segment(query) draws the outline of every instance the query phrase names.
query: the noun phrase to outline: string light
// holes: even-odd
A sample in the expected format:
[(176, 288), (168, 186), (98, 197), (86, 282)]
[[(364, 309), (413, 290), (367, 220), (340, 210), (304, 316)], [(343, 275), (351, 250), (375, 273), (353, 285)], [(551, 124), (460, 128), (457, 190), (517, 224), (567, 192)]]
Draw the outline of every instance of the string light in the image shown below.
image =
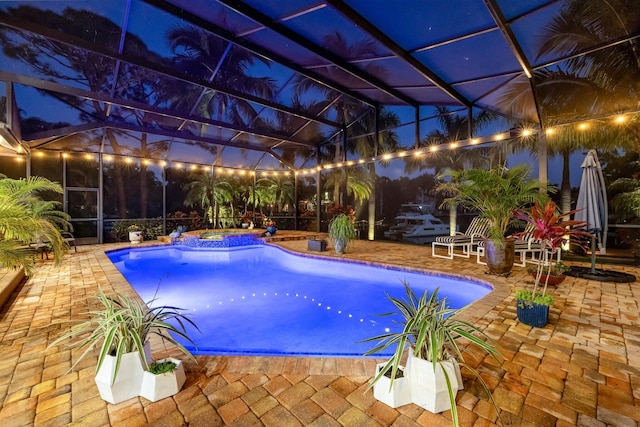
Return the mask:
[[(443, 149), (454, 149), (501, 141), (519, 137), (526, 138), (534, 135), (536, 131), (530, 128), (523, 128), (518, 136), (513, 130), (482, 137), (476, 137), (465, 140), (453, 141), (447, 144), (434, 144), (426, 148), (418, 148), (411, 150), (406, 150), (390, 153), (386, 153), (376, 156), (329, 164), (317, 165), (309, 168), (290, 171), (261, 171), (239, 168), (224, 168), (207, 165), (176, 162), (170, 162), (163, 160), (156, 162), (162, 167), (170, 166), (176, 169), (181, 169), (185, 167), (193, 171), (216, 171), (221, 174), (255, 176), (257, 172), (262, 176), (284, 176), (313, 174), (322, 171), (357, 164), (361, 165), (367, 163), (392, 160), (412, 155), (418, 157), (425, 155), (427, 151), (434, 153)], [(629, 115), (617, 114), (608, 116), (609, 123), (622, 124), (629, 120)], [(591, 122), (582, 122), (577, 124), (573, 123), (568, 123), (560, 126), (574, 126), (581, 131), (589, 129)], [(154, 159), (137, 158), (142, 165), (154, 165)], [(134, 163), (136, 158), (127, 156), (117, 156), (123, 159), (122, 161), (128, 164)], [(89, 160), (95, 160), (99, 153), (86, 153), (82, 156)], [(108, 162), (114, 161), (116, 155), (104, 154), (101, 159)], [(46, 157), (46, 151), (37, 150), (33, 152), (34, 157)], [(543, 131), (548, 135), (552, 135), (556, 133), (556, 128), (548, 128)], [(70, 153), (62, 151), (61, 156), (65, 159), (69, 158)], [(26, 160), (21, 156), (17, 156), (15, 161), (22, 161)], [(592, 119), (602, 122), (605, 118)]]

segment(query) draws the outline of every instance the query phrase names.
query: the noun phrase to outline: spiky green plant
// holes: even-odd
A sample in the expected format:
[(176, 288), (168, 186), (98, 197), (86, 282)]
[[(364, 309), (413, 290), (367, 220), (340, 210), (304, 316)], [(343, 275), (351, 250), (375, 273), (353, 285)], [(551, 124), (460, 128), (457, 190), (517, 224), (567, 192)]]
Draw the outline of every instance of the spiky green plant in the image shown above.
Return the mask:
[[(195, 361), (191, 353), (170, 334), (170, 332), (187, 340), (195, 346), (195, 343), (186, 335), (186, 327), (187, 323), (198, 329), (194, 322), (181, 312), (180, 308), (169, 306), (160, 306), (149, 308), (154, 302), (155, 298), (145, 304), (133, 298), (117, 293), (112, 296), (106, 294), (102, 290), (95, 296), (101, 307), (88, 312), (89, 320), (79, 321), (68, 331), (51, 343), (49, 347), (55, 346), (67, 339), (77, 339), (70, 344), (84, 350), (70, 369), (71, 370), (85, 357), (96, 348), (100, 347), (96, 372), (97, 373), (108, 355), (116, 357), (116, 363), (112, 381), (114, 382), (120, 367), (121, 360), (124, 354), (137, 351), (145, 369), (148, 369), (147, 363), (144, 351), (144, 345), (151, 333), (158, 335), (164, 340), (173, 344), (185, 354)], [(168, 322), (172, 320), (177, 322), (177, 327)]]
[(330, 238), (335, 242), (337, 240), (341, 240), (347, 242), (347, 243), (356, 239), (357, 235), (353, 220), (352, 218), (344, 214), (339, 214), (332, 219), (329, 225), (328, 233)]
[[(450, 309), (445, 298), (438, 298), (439, 287), (430, 294), (427, 290), (420, 298), (416, 295), (407, 282), (403, 282), (407, 298), (396, 298), (387, 294), (387, 298), (393, 303), (397, 311), (381, 314), (384, 316), (399, 315), (403, 318), (399, 323), (402, 327), (402, 332), (390, 332), (364, 340), (364, 342), (378, 341), (377, 345), (364, 355), (373, 355), (395, 345), (395, 352), (378, 373), (371, 381), (370, 387), (391, 370), (391, 387), (398, 371), (404, 351), (408, 347), (414, 356), (432, 362), (435, 371), (438, 363), (455, 358), (460, 365), (468, 369), (480, 381), (495, 406), (489, 388), (476, 369), (465, 363), (463, 355), (464, 349), (459, 346), (459, 341), (463, 339), (485, 351), (497, 361), (501, 354), (492, 343), (487, 334), (471, 323), (455, 318), (461, 309)], [(453, 388), (447, 372), (443, 369), (451, 405), (451, 412), (454, 425), (458, 427), (458, 417), (455, 399), (457, 390)]]

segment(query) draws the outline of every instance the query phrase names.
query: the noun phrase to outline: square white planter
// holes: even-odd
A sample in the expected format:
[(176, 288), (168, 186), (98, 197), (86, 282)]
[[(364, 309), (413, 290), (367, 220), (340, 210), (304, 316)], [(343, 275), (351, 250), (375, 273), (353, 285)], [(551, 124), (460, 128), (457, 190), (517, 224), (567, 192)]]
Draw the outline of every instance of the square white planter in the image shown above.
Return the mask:
[(435, 371), (432, 362), (427, 361), (413, 356), (413, 352), (410, 350), (407, 362), (406, 374), (409, 379), (412, 393), (412, 402), (421, 407), (433, 413), (439, 413), (447, 410), (451, 408), (447, 384), (445, 378), (445, 370), (455, 395), (463, 386), (458, 381), (461, 377), (459, 364), (452, 361), (442, 361), (437, 363)]
[(129, 232), (129, 239), (132, 244), (138, 244), (142, 242), (143, 240), (143, 232), (141, 231), (131, 231), (133, 232)]
[(148, 371), (144, 373), (140, 390), (140, 396), (145, 398), (153, 402), (169, 397), (179, 392), (186, 380), (186, 377), (183, 364), (179, 359), (171, 358), (159, 360), (158, 362), (171, 361), (177, 365), (175, 372), (160, 374), (156, 375)]
[[(102, 399), (110, 403), (115, 404), (119, 403), (139, 395), (140, 389), (145, 371), (138, 352), (127, 353), (122, 356), (120, 366), (114, 382), (113, 379), (113, 374), (115, 370), (116, 360), (115, 356), (107, 356), (100, 368), (95, 377), (95, 381)], [(146, 343), (144, 349), (147, 363), (151, 363), (150, 347), (149, 343)]]
[[(374, 397), (378, 400), (393, 408), (394, 408), (408, 404), (412, 402), (409, 380), (406, 374), (404, 366), (398, 366), (403, 371), (404, 376), (400, 378), (396, 378), (391, 387), (391, 379), (383, 375), (373, 386), (374, 393)], [(379, 363), (376, 368), (376, 377), (385, 364), (386, 363)]]

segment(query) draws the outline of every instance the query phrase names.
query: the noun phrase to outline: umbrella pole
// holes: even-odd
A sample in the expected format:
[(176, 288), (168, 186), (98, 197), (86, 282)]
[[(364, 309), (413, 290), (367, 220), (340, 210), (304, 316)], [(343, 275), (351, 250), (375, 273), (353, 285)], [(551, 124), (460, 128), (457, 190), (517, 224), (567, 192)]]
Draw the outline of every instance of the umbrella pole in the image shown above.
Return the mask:
[(596, 257), (595, 253), (596, 249), (596, 238), (594, 237), (592, 237), (591, 242), (591, 253), (592, 251), (591, 258), (591, 273), (595, 273), (596, 269), (595, 268)]

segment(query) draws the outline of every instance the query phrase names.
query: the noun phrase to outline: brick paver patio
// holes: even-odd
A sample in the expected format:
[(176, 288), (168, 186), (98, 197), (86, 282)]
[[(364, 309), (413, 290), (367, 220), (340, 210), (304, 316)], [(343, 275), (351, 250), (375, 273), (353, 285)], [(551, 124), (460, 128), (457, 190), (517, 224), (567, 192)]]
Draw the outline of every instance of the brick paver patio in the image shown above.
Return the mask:
[[(198, 357), (198, 365), (186, 360), (187, 382), (179, 395), (154, 403), (138, 397), (114, 406), (101, 401), (93, 381), (96, 357), (86, 359), (73, 372), (68, 372), (74, 352), (62, 346), (46, 350), (48, 343), (60, 334), (60, 326), (53, 323), (74, 317), (84, 310), (84, 301), (101, 287), (131, 294), (132, 290), (103, 252), (122, 245), (81, 246), (78, 253), (68, 253), (61, 267), (54, 267), (51, 261), (42, 261), (35, 275), (18, 287), (0, 312), (0, 426), (48, 426), (71, 425), (100, 426), (212, 426), (223, 425), (250, 426), (431, 426), (450, 425), (450, 413), (434, 415), (411, 404), (394, 410), (374, 399), (371, 391), (364, 393), (376, 366), (372, 359), (285, 358), (273, 357)], [(640, 421), (640, 285), (593, 282), (569, 277), (553, 292), (556, 298), (547, 327), (535, 330), (516, 321), (514, 289), (532, 281), (524, 269), (515, 267), (510, 278), (484, 275), (485, 268), (469, 260), (447, 260), (432, 258), (429, 247), (357, 241), (343, 257), (474, 277), (489, 282), (495, 291), (465, 310), (464, 317), (483, 327), (498, 342), (505, 357), (501, 364), (471, 355), (466, 361), (478, 367), (493, 393), (504, 425), (535, 426), (637, 426)], [(462, 426), (489, 426), (498, 423), (496, 412), (481, 387), (470, 376), (465, 376), (465, 389), (456, 396)], [(172, 355), (184, 359), (179, 352), (152, 341), (154, 357)], [(276, 243), (289, 250), (306, 252), (306, 241), (285, 241)], [(640, 276), (639, 268), (607, 266)], [(322, 253), (327, 256), (338, 256), (330, 252)]]

